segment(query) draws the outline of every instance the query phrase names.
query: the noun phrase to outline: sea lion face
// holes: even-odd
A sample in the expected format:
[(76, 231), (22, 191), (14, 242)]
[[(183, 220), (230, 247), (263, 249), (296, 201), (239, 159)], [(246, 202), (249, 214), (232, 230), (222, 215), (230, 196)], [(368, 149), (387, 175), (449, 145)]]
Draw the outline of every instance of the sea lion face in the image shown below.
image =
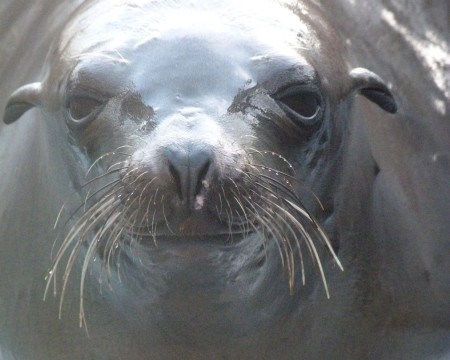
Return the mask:
[[(198, 9), (192, 17), (170, 7), (158, 10), (158, 17), (170, 19), (162, 25), (151, 10), (122, 7), (120, 13), (114, 8), (94, 22), (89, 21), (91, 13), (96, 13), (95, 6), (75, 22), (88, 25), (82, 31), (74, 32), (69, 24), (56, 51), (58, 63), (51, 67), (67, 69), (59, 79), (49, 76), (49, 82), (58, 81), (58, 86), (45, 85), (53, 102), (59, 104), (59, 118), (66, 122), (76, 143), (84, 151), (89, 165), (102, 156), (101, 171), (120, 169), (109, 178), (119, 178), (111, 189), (116, 195), (107, 198), (127, 220), (120, 225), (145, 237), (162, 238), (206, 237), (211, 239), (254, 232), (258, 225), (251, 219), (261, 206), (277, 196), (276, 183), (294, 195), (299, 184), (292, 182), (308, 175), (304, 170), (310, 167), (321, 168), (316, 159), (328, 146), (333, 126), (328, 114), (329, 99), (321, 84), (322, 79), (300, 49), (313, 41), (307, 25), (287, 9), (275, 7), (286, 23), (281, 24), (273, 17), (244, 21), (234, 14)], [(258, 181), (270, 189), (254, 204), (261, 191), (249, 185)], [(104, 29), (105, 38), (96, 38), (98, 27)], [(221, 24), (220, 16), (231, 18)], [(134, 18), (133, 22), (123, 25), (128, 18)]]
[[(176, 294), (185, 299), (196, 284), (205, 292), (204, 298), (234, 302), (234, 309), (249, 307), (247, 302), (270, 292), (267, 302), (261, 303), (243, 319), (233, 310), (226, 317), (234, 328), (239, 321), (243, 330), (265, 321), (260, 312), (280, 314), (278, 305), (293, 301), (273, 285), (275, 274), (288, 273), (286, 289), (294, 290), (296, 274), (311, 272), (315, 264), (325, 283), (318, 240), (322, 241), (334, 256), (333, 249), (320, 225), (333, 211), (333, 191), (339, 178), (340, 159), (351, 95), (356, 90), (386, 109), (393, 103), (392, 96), (377, 75), (361, 69), (349, 73), (333, 32), (318, 32), (314, 25), (315, 13), (300, 6), (294, 11), (277, 3), (267, 2), (255, 17), (255, 6), (240, 3), (209, 7), (205, 5), (189, 7), (140, 2), (133, 5), (93, 2), (81, 8), (79, 13), (66, 27), (51, 53), (48, 74), (43, 82), (18, 91), (9, 103), (5, 122), (12, 122), (32, 105), (41, 105), (51, 121), (65, 129), (60, 136), (68, 136), (76, 175), (89, 172), (92, 177), (84, 187), (78, 175), (72, 178), (79, 200), (69, 212), (67, 226), (49, 278), (55, 276), (60, 265), (67, 261), (65, 278), (73, 265), (75, 255), (82, 251), (81, 278), (83, 283), (88, 269), (98, 255), (107, 266), (109, 280), (118, 287), (130, 287), (140, 302), (132, 302), (138, 314), (146, 313), (159, 294), (165, 294), (164, 307), (181, 307)], [(218, 330), (224, 321), (223, 313), (216, 322), (207, 320)], [(125, 264), (128, 283), (120, 273), (119, 264)], [(302, 257), (302, 246), (310, 252), (312, 261)], [(130, 304), (130, 294), (118, 303)], [(215, 316), (203, 311), (198, 318)], [(175, 288), (168, 278), (180, 280)], [(286, 313), (293, 306), (282, 306)]]

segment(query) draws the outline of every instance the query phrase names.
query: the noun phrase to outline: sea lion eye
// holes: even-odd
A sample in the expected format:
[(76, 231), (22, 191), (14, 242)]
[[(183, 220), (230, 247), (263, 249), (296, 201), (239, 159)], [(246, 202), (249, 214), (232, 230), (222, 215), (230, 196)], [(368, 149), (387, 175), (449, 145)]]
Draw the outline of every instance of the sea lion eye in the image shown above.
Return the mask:
[(77, 123), (85, 123), (93, 118), (104, 103), (100, 100), (89, 96), (74, 96), (68, 99), (67, 106), (68, 110), (71, 120)]
[(305, 126), (311, 126), (315, 124), (320, 117), (318, 116), (321, 112), (322, 108), (322, 100), (320, 95), (317, 91), (303, 88), (305, 87), (297, 86), (291, 87), (277, 94), (275, 98), (280, 106), (292, 120)]

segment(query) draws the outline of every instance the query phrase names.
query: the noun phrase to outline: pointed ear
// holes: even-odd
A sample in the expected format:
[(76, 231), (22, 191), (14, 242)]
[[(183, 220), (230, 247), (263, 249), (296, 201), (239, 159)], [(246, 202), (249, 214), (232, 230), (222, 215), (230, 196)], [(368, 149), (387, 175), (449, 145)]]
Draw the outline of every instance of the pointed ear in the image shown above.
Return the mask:
[(26, 111), (35, 106), (39, 106), (41, 103), (41, 99), (42, 87), (40, 82), (25, 85), (17, 89), (10, 97), (7, 103), (4, 114), (3, 119), (4, 123), (9, 124), (15, 121), (21, 117)]
[(355, 68), (349, 72), (352, 82), (352, 90), (358, 92), (379, 106), (384, 110), (390, 113), (397, 113), (397, 105), (392, 94), (383, 80), (376, 74), (364, 68)]

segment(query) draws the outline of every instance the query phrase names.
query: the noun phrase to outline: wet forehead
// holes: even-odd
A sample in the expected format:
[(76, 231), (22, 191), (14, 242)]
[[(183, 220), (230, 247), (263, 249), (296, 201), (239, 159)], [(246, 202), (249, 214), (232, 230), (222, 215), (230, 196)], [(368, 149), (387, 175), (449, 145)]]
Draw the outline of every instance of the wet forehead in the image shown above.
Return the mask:
[(140, 1), (126, 2), (122, 1), (94, 2), (77, 16), (64, 33), (61, 42), (66, 49), (68, 44), (73, 54), (77, 54), (115, 49), (139, 47), (157, 40), (167, 41), (176, 38), (186, 38), (208, 39), (215, 42), (218, 48), (227, 46), (238, 39), (242, 42), (256, 41), (279, 53), (293, 53), (300, 48), (308, 48), (312, 35), (307, 25), (303, 23), (285, 6), (276, 1), (262, 0), (255, 1), (247, 0), (236, 1), (232, 0), (218, 2), (212, 1)]

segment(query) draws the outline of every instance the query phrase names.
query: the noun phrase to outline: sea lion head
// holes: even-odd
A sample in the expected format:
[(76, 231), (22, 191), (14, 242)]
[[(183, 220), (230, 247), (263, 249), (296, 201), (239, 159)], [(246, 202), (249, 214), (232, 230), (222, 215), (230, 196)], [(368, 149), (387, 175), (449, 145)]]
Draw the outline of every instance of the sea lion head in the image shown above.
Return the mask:
[[(340, 262), (321, 225), (334, 213), (335, 194), (339, 181), (350, 109), (354, 95), (358, 92), (388, 112), (395, 112), (395, 102), (383, 80), (365, 68), (349, 69), (336, 32), (316, 20), (322, 14), (313, 6), (299, 5), (295, 8), (268, 1), (256, 8), (252, 3), (201, 4), (161, 3), (153, 1), (108, 2), (90, 1), (80, 7), (68, 23), (50, 51), (43, 81), (21, 87), (10, 97), (3, 121), (12, 123), (31, 107), (39, 106), (46, 115), (49, 126), (58, 128), (66, 146), (64, 150), (70, 164), (74, 194), (60, 217), (61, 241), (49, 278), (56, 277), (60, 268), (64, 269), (63, 284), (78, 261), (82, 285), (90, 273), (107, 278), (113, 290), (111, 301), (139, 322), (176, 323), (167, 320), (170, 311), (175, 311), (179, 324), (193, 322), (185, 310), (194, 303), (222, 304), (227, 317), (212, 314), (212, 307), (197, 314), (197, 321), (207, 318), (215, 332), (237, 323), (243, 331), (270, 321), (262, 313), (288, 314), (301, 297), (313, 291), (315, 283), (305, 288), (296, 287), (297, 280), (319, 273), (327, 290), (323, 263)], [(156, 303), (168, 311), (158, 315), (151, 311)], [(236, 308), (248, 310), (244, 318)], [(82, 179), (87, 172), (90, 177), (85, 185)], [(194, 321), (185, 336), (196, 326)], [(255, 303), (265, 293), (265, 300)], [(93, 263), (98, 257), (102, 266)]]

